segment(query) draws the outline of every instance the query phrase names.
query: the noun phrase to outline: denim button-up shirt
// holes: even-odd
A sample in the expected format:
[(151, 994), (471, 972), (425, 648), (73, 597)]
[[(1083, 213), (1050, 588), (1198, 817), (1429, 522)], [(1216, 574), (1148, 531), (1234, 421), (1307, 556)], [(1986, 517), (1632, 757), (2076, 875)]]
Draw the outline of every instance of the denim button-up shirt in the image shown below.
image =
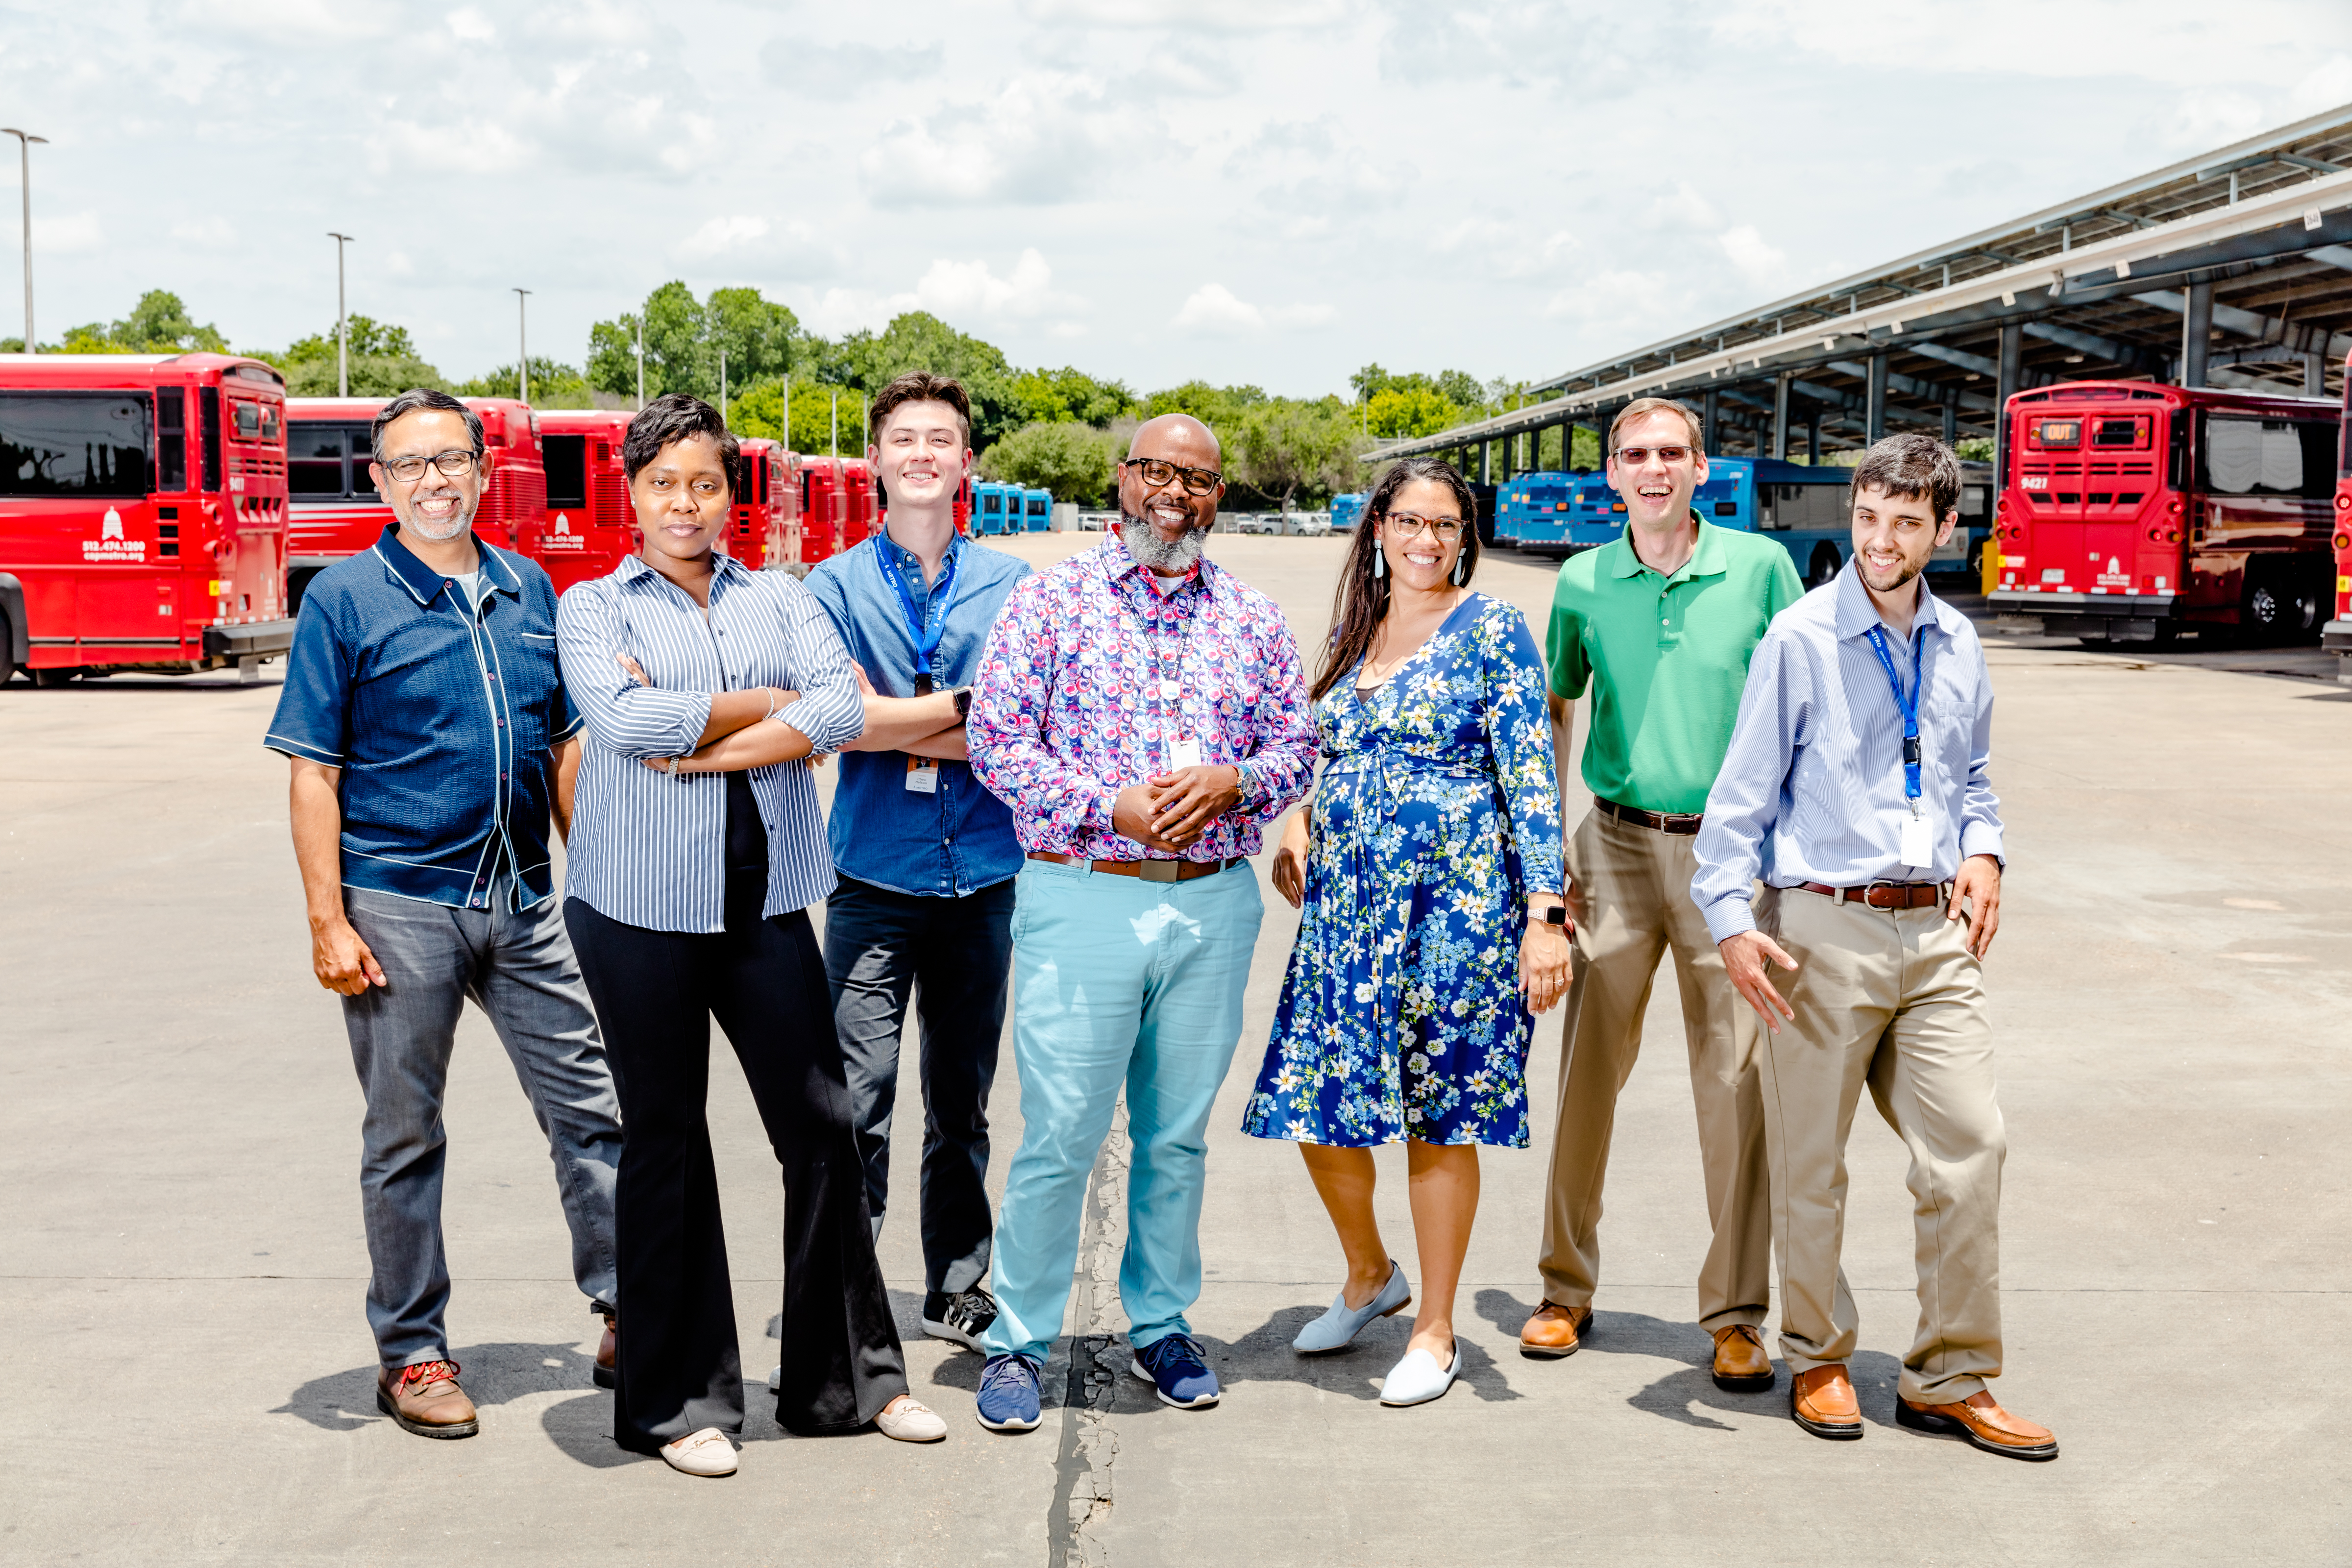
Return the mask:
[(341, 881), (351, 887), (454, 907), (488, 908), (501, 858), (517, 883), (516, 902), (527, 908), (551, 896), (548, 836), (552, 789), (547, 751), (579, 728), (561, 682), (555, 649), (555, 593), (537, 563), (475, 540), (481, 564), (479, 613), (454, 582), (431, 570), (400, 542), (394, 524), (373, 548), (320, 572), (305, 593), (281, 696), (264, 744), (285, 754), (341, 770)]
[[(977, 782), (967, 762), (941, 760), (933, 795), (908, 790), (906, 753), (845, 752), (828, 827), (832, 854), (842, 874), (906, 894), (962, 896), (1015, 876), (1024, 862), (1009, 808)], [(1025, 562), (959, 537), (949, 547), (954, 572), (949, 604), (934, 605), (918, 557), (890, 540), (886, 531), (827, 560), (810, 573), (806, 586), (826, 610), (850, 652), (880, 694), (895, 697), (915, 696), (915, 646), (904, 607), (882, 571), (877, 552), (888, 551), (926, 626), (944, 621), (931, 663), (934, 688), (942, 690), (971, 683), (991, 627), (1014, 584), (1031, 573)]]

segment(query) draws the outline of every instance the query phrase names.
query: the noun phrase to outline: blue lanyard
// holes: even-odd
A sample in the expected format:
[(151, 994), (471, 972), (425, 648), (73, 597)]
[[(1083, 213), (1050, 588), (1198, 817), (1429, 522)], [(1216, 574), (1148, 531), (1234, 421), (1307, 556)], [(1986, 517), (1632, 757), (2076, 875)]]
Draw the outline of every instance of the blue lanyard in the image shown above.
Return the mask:
[(876, 541), (875, 558), (881, 574), (898, 595), (914, 648), (918, 696), (929, 693), (932, 687), (932, 659), (943, 637), (959, 554), (954, 541), (927, 605), (927, 614), (919, 614), (894, 556), (895, 545), (886, 533)]
[(1924, 689), (1924, 639), (1927, 627), (1924, 618), (1914, 634), (1914, 690), (1906, 696), (1881, 626), (1874, 625), (1865, 633), (1889, 680), (1904, 721), (1904, 746), (1905, 792), (1907, 799), (1916, 803), (1922, 795), (1918, 717), (1918, 700)]

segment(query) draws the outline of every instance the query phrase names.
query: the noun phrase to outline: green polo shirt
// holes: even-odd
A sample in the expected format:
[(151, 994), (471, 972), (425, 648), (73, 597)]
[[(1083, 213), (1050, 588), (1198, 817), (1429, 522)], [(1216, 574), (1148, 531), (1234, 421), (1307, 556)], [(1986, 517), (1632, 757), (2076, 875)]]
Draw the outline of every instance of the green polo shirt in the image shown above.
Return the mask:
[(1773, 617), (1804, 592), (1788, 551), (1770, 537), (1721, 528), (1696, 518), (1699, 536), (1691, 558), (1669, 577), (1642, 563), (1627, 536), (1570, 558), (1559, 572), (1547, 642), (1550, 689), (1569, 700), (1594, 689), (1581, 769), (1586, 784), (1597, 797), (1655, 813), (1701, 812), (1732, 735), (1750, 657)]

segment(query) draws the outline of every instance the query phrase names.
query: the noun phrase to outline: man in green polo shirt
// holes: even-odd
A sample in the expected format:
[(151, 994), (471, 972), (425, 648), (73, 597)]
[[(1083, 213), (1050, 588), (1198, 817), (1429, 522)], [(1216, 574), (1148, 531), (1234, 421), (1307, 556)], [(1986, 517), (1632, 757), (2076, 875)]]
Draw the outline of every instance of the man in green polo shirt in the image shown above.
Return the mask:
[(1675, 956), (1712, 1236), (1698, 1280), (1700, 1324), (1715, 1337), (1714, 1381), (1733, 1392), (1769, 1389), (1774, 1374), (1759, 1332), (1768, 1310), (1771, 1235), (1761, 1109), (1753, 1047), (1757, 1021), (1730, 984), (1715, 943), (1689, 893), (1700, 815), (1731, 737), (1750, 657), (1774, 616), (1803, 593), (1789, 552), (1774, 540), (1704, 522), (1690, 503), (1707, 469), (1697, 416), (1671, 399), (1634, 400), (1612, 423), (1607, 476), (1624, 504), (1628, 524), (1617, 542), (1571, 557), (1559, 573), (1547, 643), (1556, 752), (1565, 773), (1575, 700), (1592, 692), (1582, 772), (1595, 802), (1567, 844), (1576, 964), (1564, 1026), (1557, 1132), (1551, 1160), (1541, 1267), (1545, 1300), (1521, 1331), (1523, 1353), (1551, 1358), (1573, 1353), (1590, 1326), (1599, 1267), (1598, 1230), (1616, 1099), (1635, 1061), (1654, 976), (1666, 949)]

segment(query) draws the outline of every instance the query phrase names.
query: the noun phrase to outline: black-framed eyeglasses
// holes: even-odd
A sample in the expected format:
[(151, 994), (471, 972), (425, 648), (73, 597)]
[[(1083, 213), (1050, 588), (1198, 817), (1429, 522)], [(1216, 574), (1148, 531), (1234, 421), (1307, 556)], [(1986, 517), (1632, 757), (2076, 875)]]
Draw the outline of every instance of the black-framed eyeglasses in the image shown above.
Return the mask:
[(404, 483), (414, 482), (423, 477), (428, 466), (437, 468), (441, 474), (453, 478), (464, 477), (473, 471), (479, 460), (479, 454), (469, 450), (452, 449), (436, 454), (429, 458), (411, 456), (381, 460), (381, 465), (391, 478)]
[(1694, 447), (1679, 445), (1668, 445), (1654, 447), (1631, 447), (1618, 448), (1612, 455), (1615, 460), (1624, 465), (1637, 467), (1644, 463), (1654, 455), (1663, 463), (1671, 466), (1688, 460), (1694, 454)]
[(1459, 517), (1427, 517), (1407, 512), (1388, 513), (1381, 521), (1384, 526), (1393, 531), (1400, 539), (1412, 539), (1427, 530), (1438, 541), (1448, 542), (1460, 538), (1465, 521)]
[(1147, 486), (1156, 490), (1181, 478), (1183, 490), (1193, 495), (1206, 495), (1222, 483), (1222, 474), (1217, 470), (1177, 465), (1164, 460), (1131, 458), (1122, 460), (1120, 466), (1139, 468)]

